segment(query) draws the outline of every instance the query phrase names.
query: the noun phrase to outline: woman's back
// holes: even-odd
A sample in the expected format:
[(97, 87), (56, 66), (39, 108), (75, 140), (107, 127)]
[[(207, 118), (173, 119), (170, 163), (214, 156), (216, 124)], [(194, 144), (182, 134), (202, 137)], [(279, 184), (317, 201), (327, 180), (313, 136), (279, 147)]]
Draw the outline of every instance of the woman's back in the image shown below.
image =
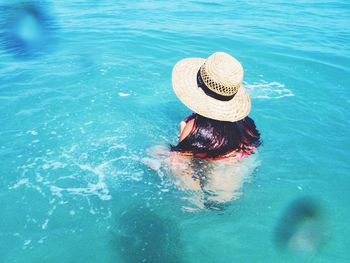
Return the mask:
[(189, 133), (182, 139), (180, 135), (180, 142), (175, 146), (171, 146), (171, 151), (195, 156), (206, 159), (236, 158), (245, 156), (251, 154), (260, 144), (260, 134), (255, 125), (254, 121), (250, 118), (248, 116), (241, 120), (234, 122), (220, 121), (207, 118), (195, 113), (186, 118), (185, 121), (188, 125), (192, 125)]

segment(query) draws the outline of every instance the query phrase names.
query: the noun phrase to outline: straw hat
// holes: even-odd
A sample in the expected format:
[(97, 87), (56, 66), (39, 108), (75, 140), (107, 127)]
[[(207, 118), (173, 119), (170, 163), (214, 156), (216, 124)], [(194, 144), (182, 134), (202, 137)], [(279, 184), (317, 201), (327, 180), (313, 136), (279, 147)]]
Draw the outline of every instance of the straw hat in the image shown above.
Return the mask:
[(173, 69), (172, 76), (172, 82), (175, 93), (180, 100), (189, 108), (193, 111), (207, 118), (223, 121), (228, 121), (232, 122), (240, 120), (244, 118), (249, 114), (251, 106), (250, 98), (242, 84), (243, 76), (243, 68), (238, 60), (226, 53), (222, 52), (216, 52), (206, 59), (200, 58), (188, 58), (178, 61)]

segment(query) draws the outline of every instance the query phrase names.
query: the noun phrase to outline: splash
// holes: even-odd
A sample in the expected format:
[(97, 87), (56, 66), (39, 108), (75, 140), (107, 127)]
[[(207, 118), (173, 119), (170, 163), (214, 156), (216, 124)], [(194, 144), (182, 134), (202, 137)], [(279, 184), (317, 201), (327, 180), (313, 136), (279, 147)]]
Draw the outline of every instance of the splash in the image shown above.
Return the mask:
[(182, 191), (186, 195), (179, 197), (187, 203), (182, 207), (184, 211), (192, 212), (200, 210), (204, 208), (220, 210), (228, 203), (234, 200), (239, 199), (242, 194), (242, 188), (244, 183), (249, 181), (251, 176), (254, 171), (260, 164), (256, 154), (245, 158), (239, 161), (209, 161), (191, 157), (171, 154), (167, 147), (157, 146), (149, 149), (149, 154), (153, 158), (147, 157), (142, 159), (142, 162), (151, 169), (155, 171), (163, 181), (165, 185), (170, 184)]
[(256, 99), (281, 99), (281, 98), (294, 96), (293, 92), (290, 90), (286, 88), (284, 84), (277, 82), (269, 82), (263, 81), (260, 83), (255, 83), (257, 82), (250, 84), (245, 82), (245, 86), (249, 93), (251, 97), (251, 98)]
[[(70, 210), (68, 215), (73, 216), (78, 215), (80, 210), (88, 212), (92, 215), (105, 218), (109, 218), (111, 214), (110, 209), (108, 204), (101, 206), (101, 202), (109, 202), (114, 197), (111, 193), (111, 187), (113, 190), (126, 180), (139, 181), (143, 179), (143, 172), (133, 168), (134, 172), (130, 176), (129, 168), (140, 161), (137, 157), (128, 151), (126, 145), (122, 144), (117, 144), (113, 139), (104, 137), (96, 142), (98, 149), (102, 156), (97, 157), (95, 152), (90, 147), (87, 151), (83, 148), (76, 144), (62, 147), (57, 150), (47, 150), (46, 155), (28, 158), (25, 163), (17, 167), (20, 175), (19, 178), (8, 186), (8, 191), (25, 192), (29, 191), (35, 194), (38, 198), (42, 199), (42, 203), (48, 206), (47, 210), (39, 214), (27, 214), (32, 218), (37, 218), (33, 224), (39, 229), (43, 231), (49, 230), (50, 220), (56, 210), (60, 213), (66, 209), (67, 204), (74, 202), (79, 202), (82, 207), (78, 210)], [(111, 156), (115, 158), (107, 158)]]

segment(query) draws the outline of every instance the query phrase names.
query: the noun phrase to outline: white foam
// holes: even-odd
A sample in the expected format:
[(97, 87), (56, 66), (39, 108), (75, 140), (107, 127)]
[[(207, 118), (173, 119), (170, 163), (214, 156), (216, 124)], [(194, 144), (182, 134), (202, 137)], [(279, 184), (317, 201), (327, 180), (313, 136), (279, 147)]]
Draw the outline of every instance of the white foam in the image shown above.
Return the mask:
[(42, 167), (44, 170), (53, 169), (53, 170), (61, 168), (65, 168), (66, 166), (67, 165), (63, 163), (58, 161), (45, 161), (47, 162), (43, 164)]
[(9, 186), (9, 189), (15, 189), (23, 185), (27, 185), (29, 184), (29, 180), (28, 178), (25, 178), (21, 179), (15, 184), (11, 186)]
[(131, 174), (127, 173), (125, 174), (130, 177), (127, 177), (134, 181), (141, 181), (143, 178), (143, 171), (137, 171), (139, 172), (135, 172), (130, 175)]
[(72, 147), (66, 152), (70, 153), (74, 152), (78, 147), (77, 145), (72, 145)]
[(38, 241), (39, 244), (43, 244), (45, 240), (46, 238), (47, 240), (47, 236), (43, 236), (45, 237), (40, 238)]
[[(130, 161), (139, 161), (139, 157), (132, 154), (124, 155), (108, 160), (102, 160), (95, 159), (90, 162), (90, 152), (81, 152), (80, 146), (73, 144), (54, 151), (50, 149), (45, 150), (43, 156), (34, 156), (27, 159), (25, 164), (16, 167), (21, 170), (21, 177), (11, 184), (8, 185), (9, 189), (15, 189), (23, 187), (33, 189), (41, 194), (43, 198), (49, 202), (50, 208), (43, 212), (47, 215), (36, 224), (40, 230), (47, 230), (49, 221), (57, 206), (57, 207), (65, 205), (75, 198), (80, 200), (86, 200), (88, 206), (87, 209), (90, 213), (95, 214), (101, 213), (106, 216), (108, 209), (100, 209), (100, 207), (95, 207), (94, 202), (91, 202), (91, 197), (96, 197), (103, 201), (107, 201), (112, 199), (108, 183), (105, 181), (108, 176), (117, 176), (122, 177), (122, 179), (138, 181), (143, 180), (143, 169), (136, 169)], [(109, 146), (108, 150), (117, 149), (127, 150), (127, 145), (121, 143), (120, 136), (117, 135), (113, 137), (104, 137), (97, 141), (98, 145)], [(126, 167), (117, 170), (115, 163), (126, 160)], [(68, 210), (70, 215), (74, 216), (78, 210)], [(66, 169), (59, 170), (61, 167)], [(79, 196), (85, 197), (83, 199)]]
[(34, 130), (30, 131), (29, 132), (29, 133), (35, 136), (38, 135), (38, 132)]
[(127, 145), (125, 144), (116, 144), (112, 146), (111, 145), (108, 149), (108, 153), (109, 152), (114, 149), (126, 149), (127, 147)]
[[(101, 200), (109, 200), (113, 197), (109, 194), (109, 190), (107, 185), (105, 182), (105, 176), (106, 178), (105, 170), (109, 168), (110, 164), (117, 161), (121, 159), (125, 159), (129, 158), (125, 156), (118, 157), (102, 163), (96, 166), (92, 166), (92, 165), (88, 163), (84, 164), (81, 164), (77, 162), (67, 154), (65, 152), (62, 156), (69, 159), (75, 165), (79, 167), (82, 171), (87, 171), (93, 174), (97, 177), (97, 183), (88, 183), (86, 187), (70, 187), (62, 188), (57, 186), (51, 185), (50, 189), (53, 194), (61, 198), (63, 197), (62, 194), (63, 192), (67, 192), (71, 194), (93, 195), (97, 195)], [(139, 177), (140, 175), (136, 176)]]
[(45, 219), (45, 220), (41, 227), (43, 230), (46, 230), (48, 225), (49, 219)]
[(158, 171), (160, 169), (161, 165), (161, 161), (156, 159), (150, 158), (149, 158), (145, 157), (147, 158), (143, 158), (142, 157), (141, 162), (153, 170)]
[(50, 189), (53, 195), (55, 195), (60, 198), (62, 198), (62, 193), (61, 193), (63, 189), (59, 187), (52, 185), (51, 184)]
[(24, 241), (22, 248), (23, 250), (27, 248), (29, 244), (30, 245), (31, 244), (31, 240), (29, 239), (28, 239)]
[(281, 98), (294, 96), (293, 92), (285, 87), (285, 85), (281, 83), (277, 82), (269, 82), (263, 81), (259, 83), (246, 83), (244, 84), (251, 97), (251, 98), (260, 99), (281, 99)]
[(90, 121), (83, 124), (86, 126), (90, 125), (94, 123), (93, 121)]

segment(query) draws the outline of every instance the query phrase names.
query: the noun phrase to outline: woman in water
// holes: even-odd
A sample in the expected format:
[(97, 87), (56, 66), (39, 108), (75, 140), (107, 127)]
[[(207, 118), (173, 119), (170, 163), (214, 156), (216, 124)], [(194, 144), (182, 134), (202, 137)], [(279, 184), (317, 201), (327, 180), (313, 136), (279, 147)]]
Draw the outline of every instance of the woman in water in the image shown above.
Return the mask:
[(188, 58), (180, 61), (174, 66), (172, 79), (174, 91), (180, 100), (195, 113), (191, 115), (180, 123), (180, 136), (178, 145), (172, 147), (172, 151), (201, 158), (215, 160), (219, 159), (232, 158), (239, 159), (245, 156), (252, 154), (256, 148), (260, 145), (260, 135), (252, 119), (248, 117), (251, 106), (250, 98), (242, 84), (243, 76), (243, 69), (240, 63), (234, 58), (226, 53), (220, 52), (216, 52), (207, 59), (195, 58)]
[[(243, 69), (240, 62), (225, 52), (216, 52), (206, 59), (198, 58), (187, 58), (180, 61), (174, 66), (172, 76), (173, 88), (177, 96), (193, 113), (180, 123), (180, 132), (178, 145), (171, 146), (171, 155), (172, 171), (186, 182), (187, 187), (196, 190), (201, 190), (209, 196), (211, 200), (226, 201), (232, 199), (233, 188), (237, 187), (237, 182), (231, 178), (235, 177), (227, 169), (227, 163), (233, 163), (237, 169), (237, 163), (245, 157), (253, 154), (260, 143), (260, 134), (256, 127), (254, 122), (248, 115), (251, 108), (251, 101), (242, 83), (243, 79)], [(224, 173), (222, 164), (223, 160), (226, 165)], [(188, 162), (184, 164), (186, 157)], [(179, 165), (184, 169), (179, 169)]]

